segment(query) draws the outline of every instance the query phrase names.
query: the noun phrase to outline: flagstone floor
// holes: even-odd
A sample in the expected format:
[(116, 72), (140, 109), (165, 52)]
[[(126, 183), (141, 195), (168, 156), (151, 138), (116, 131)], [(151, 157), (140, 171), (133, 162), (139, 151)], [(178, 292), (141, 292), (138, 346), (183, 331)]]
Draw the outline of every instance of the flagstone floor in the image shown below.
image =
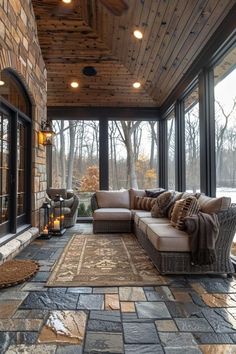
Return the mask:
[(88, 224), (78, 224), (73, 228), (69, 229), (63, 237), (59, 238), (54, 237), (49, 240), (36, 240), (21, 252), (17, 258), (37, 260), (40, 264), (40, 270), (35, 277), (25, 283), (15, 287), (0, 290), (0, 353), (69, 354), (91, 354), (102, 353), (117, 354), (121, 353), (130, 354), (175, 354), (182, 353), (227, 354), (236, 353), (236, 278), (228, 279), (224, 277), (202, 276), (160, 276), (160, 283), (154, 287), (120, 287), (94, 288), (90, 287), (72, 288), (47, 288), (45, 285), (54, 264), (59, 257), (69, 238), (75, 233), (92, 233), (92, 226)]

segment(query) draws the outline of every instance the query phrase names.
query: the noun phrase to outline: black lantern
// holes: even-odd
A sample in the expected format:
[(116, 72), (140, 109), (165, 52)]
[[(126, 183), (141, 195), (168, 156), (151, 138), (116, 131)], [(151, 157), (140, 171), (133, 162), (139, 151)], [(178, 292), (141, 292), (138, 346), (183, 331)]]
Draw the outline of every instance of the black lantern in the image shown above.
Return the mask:
[(53, 144), (53, 138), (55, 134), (56, 133), (52, 130), (51, 123), (51, 122), (46, 121), (45, 123), (44, 120), (41, 124), (41, 131), (39, 131), (38, 140), (40, 145), (41, 144), (46, 146), (49, 145), (49, 146)]
[(50, 227), (49, 232), (54, 236), (62, 236), (65, 232), (66, 231), (64, 227), (64, 200), (61, 196), (57, 194), (53, 200), (52, 203), (52, 209), (50, 215)]
[(46, 201), (45, 201), (42, 206), (39, 210), (39, 232), (40, 238), (48, 239), (51, 237), (50, 230), (50, 214), (51, 204)]

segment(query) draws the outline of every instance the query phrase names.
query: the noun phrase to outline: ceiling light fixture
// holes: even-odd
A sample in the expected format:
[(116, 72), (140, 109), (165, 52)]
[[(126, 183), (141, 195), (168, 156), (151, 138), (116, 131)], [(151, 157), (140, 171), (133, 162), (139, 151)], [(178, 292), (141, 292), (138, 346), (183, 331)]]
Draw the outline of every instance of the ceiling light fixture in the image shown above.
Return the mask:
[(143, 35), (141, 31), (137, 30), (136, 29), (133, 33), (136, 38), (138, 39), (142, 39), (143, 37)]
[(71, 0), (62, 0), (63, 2), (67, 4), (71, 3)]
[(134, 82), (133, 85), (134, 88), (136, 89), (140, 88), (141, 84), (140, 82)]
[(70, 84), (71, 87), (74, 88), (78, 88), (79, 87), (79, 83), (76, 81), (72, 81)]

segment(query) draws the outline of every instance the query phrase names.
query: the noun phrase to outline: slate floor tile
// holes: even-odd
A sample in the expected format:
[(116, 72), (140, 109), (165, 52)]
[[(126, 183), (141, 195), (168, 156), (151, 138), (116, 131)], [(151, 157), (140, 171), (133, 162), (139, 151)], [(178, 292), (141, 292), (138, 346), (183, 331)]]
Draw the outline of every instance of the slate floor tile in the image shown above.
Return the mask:
[(175, 321), (177, 326), (180, 331), (185, 332), (213, 332), (213, 329), (207, 321), (206, 319), (202, 318), (188, 318), (184, 319), (180, 318), (175, 318)]
[(196, 317), (203, 317), (202, 311), (202, 307), (192, 303), (184, 303), (180, 302), (166, 301), (165, 303), (172, 317), (184, 317), (184, 318), (193, 316)]
[(1, 319), (0, 322), (0, 331), (39, 331), (39, 328), (40, 330), (42, 324), (42, 320), (38, 319)]
[(165, 354), (184, 354), (202, 354), (201, 350), (197, 347), (191, 346), (183, 346), (182, 348), (178, 347), (169, 347), (165, 348)]
[(124, 312), (135, 312), (135, 306), (134, 302), (120, 302), (121, 311)]
[(154, 344), (125, 344), (125, 354), (164, 354), (164, 352), (161, 346), (162, 345)]
[(90, 315), (89, 318), (92, 319), (100, 320), (104, 321), (115, 322), (121, 322), (121, 318), (120, 311), (92, 311), (94, 310), (90, 311)]
[(67, 309), (76, 309), (76, 307), (78, 299), (78, 295), (70, 293), (66, 294), (65, 295), (64, 290), (63, 288), (61, 292), (57, 291), (50, 291), (44, 292), (40, 291), (36, 292), (31, 292), (21, 305), (19, 309), (52, 309), (50, 310), (56, 309), (60, 310)]
[(119, 290), (119, 295), (120, 301), (146, 301), (145, 293), (144, 292), (143, 288), (139, 287), (120, 287)]
[(10, 344), (12, 344), (14, 343), (15, 333), (13, 332), (0, 332), (0, 353), (5, 353)]
[(90, 287), (71, 287), (73, 288), (68, 288), (67, 291), (67, 293), (85, 294), (91, 294), (92, 292), (92, 288)]
[(236, 319), (225, 310), (227, 309), (211, 309), (207, 308), (202, 311), (205, 317), (211, 325), (216, 333), (234, 333), (236, 330)]
[(202, 294), (202, 298), (205, 303), (210, 307), (236, 307), (236, 294)]
[(106, 321), (95, 319), (96, 320), (90, 319), (88, 322), (87, 326), (87, 330), (91, 331), (112, 332), (122, 332), (122, 327), (121, 322), (116, 322)]
[(124, 348), (123, 343), (122, 334), (118, 333), (100, 332), (92, 332), (88, 331), (86, 337), (84, 352), (84, 354), (122, 354), (124, 353)]
[(169, 312), (164, 302), (136, 302), (136, 306), (137, 312), (139, 318), (153, 318), (157, 319), (164, 318), (169, 318), (171, 317)]
[(236, 345), (226, 344), (218, 344), (213, 345), (200, 345), (200, 348), (203, 354), (232, 354), (236, 353)]
[(85, 334), (85, 329), (87, 316), (84, 311), (72, 311), (66, 310), (64, 311), (52, 311), (49, 316), (39, 335), (38, 339), (38, 343), (49, 343), (70, 344), (81, 345), (83, 342)]
[(83, 347), (78, 345), (65, 345), (57, 347), (56, 354), (83, 354)]
[(131, 323), (125, 322), (127, 323), (123, 323), (124, 333), (124, 340), (126, 344), (137, 343), (145, 344), (152, 343), (159, 343), (159, 339), (156, 330), (154, 323)]
[(11, 318), (14, 314), (21, 303), (21, 301), (17, 300), (0, 300), (0, 319), (4, 319)]
[(199, 344), (233, 344), (234, 342), (233, 338), (231, 337), (235, 335), (233, 334), (228, 335), (230, 334), (214, 333), (205, 333), (199, 332), (201, 333), (193, 333), (194, 336), (196, 340)]
[(79, 297), (79, 300), (77, 306), (78, 309), (98, 310), (103, 310), (104, 308), (104, 295), (98, 294), (88, 294), (90, 295), (85, 294), (81, 294)]
[(27, 283), (23, 286), (21, 290), (24, 291), (47, 291), (48, 289), (49, 288), (45, 287), (45, 282), (29, 282)]
[(174, 321), (172, 320), (156, 320), (155, 323), (158, 332), (174, 332), (178, 331), (178, 329)]
[(51, 354), (55, 354), (56, 352), (56, 346), (54, 345), (25, 345), (21, 344), (23, 345), (11, 345), (6, 352), (6, 354), (17, 354), (21, 353), (28, 354), (46, 354), (44, 353)]
[(119, 298), (118, 294), (113, 294), (114, 293), (110, 294), (105, 294), (105, 309), (108, 310), (118, 310), (120, 309), (120, 305)]
[(172, 333), (166, 332), (160, 332), (159, 335), (161, 343), (164, 347), (178, 348), (187, 347), (197, 346), (197, 342), (196, 341), (191, 333), (187, 333), (173, 332)]
[(118, 294), (118, 287), (97, 287), (93, 288), (93, 293), (96, 294)]

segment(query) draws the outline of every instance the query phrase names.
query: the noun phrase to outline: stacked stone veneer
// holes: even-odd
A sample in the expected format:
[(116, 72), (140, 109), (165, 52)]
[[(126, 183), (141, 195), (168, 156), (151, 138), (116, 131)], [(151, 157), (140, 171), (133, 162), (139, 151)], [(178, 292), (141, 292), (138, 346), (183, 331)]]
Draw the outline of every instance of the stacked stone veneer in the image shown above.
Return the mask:
[(32, 102), (33, 147), (32, 166), (32, 184), (33, 188), (32, 193), (32, 226), (38, 226), (38, 210), (41, 205), (44, 198), (46, 187), (46, 162), (45, 147), (38, 145), (38, 133), (42, 119), (46, 119), (46, 70), (38, 40), (36, 23), (31, 0), (0, 0), (0, 70), (11, 69), (16, 73), (26, 88)]

